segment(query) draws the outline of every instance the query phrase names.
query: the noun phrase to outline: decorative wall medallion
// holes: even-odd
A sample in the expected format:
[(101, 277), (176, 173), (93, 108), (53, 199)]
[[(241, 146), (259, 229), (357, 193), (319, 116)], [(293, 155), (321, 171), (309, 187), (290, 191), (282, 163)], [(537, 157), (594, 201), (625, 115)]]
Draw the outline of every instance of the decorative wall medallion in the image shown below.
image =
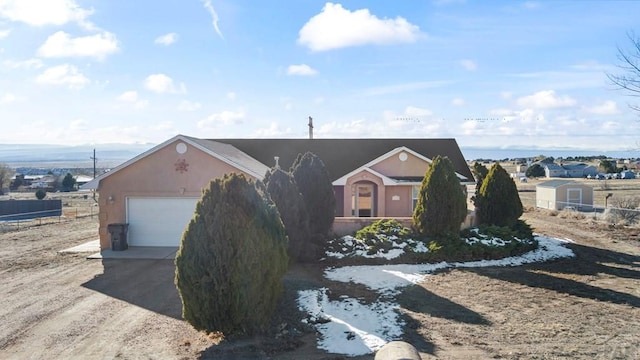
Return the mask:
[(188, 171), (188, 167), (189, 165), (186, 161), (185, 159), (179, 159), (175, 164), (175, 170), (180, 172), (181, 174)]
[(183, 154), (186, 153), (187, 149), (187, 145), (185, 143), (181, 142), (180, 141), (177, 145), (176, 143), (176, 150), (179, 154)]
[(407, 153), (403, 152), (401, 152), (398, 157), (399, 157), (400, 161), (404, 161), (403, 162), (407, 160), (408, 158), (408, 157)]

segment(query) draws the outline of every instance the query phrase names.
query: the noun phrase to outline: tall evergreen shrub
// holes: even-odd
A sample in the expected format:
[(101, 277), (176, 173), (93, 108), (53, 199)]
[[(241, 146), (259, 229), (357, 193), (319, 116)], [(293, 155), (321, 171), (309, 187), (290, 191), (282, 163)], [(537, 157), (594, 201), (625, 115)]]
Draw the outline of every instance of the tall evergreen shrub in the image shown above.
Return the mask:
[(484, 180), (480, 189), (480, 193), (476, 195), (481, 199), (477, 210), (478, 221), (482, 224), (513, 227), (523, 212), (523, 207), (518, 192), (516, 184), (506, 171), (497, 163), (492, 166)]
[(416, 208), (413, 215), (413, 225), (419, 233), (429, 236), (440, 236), (449, 233), (458, 233), (467, 213), (466, 198), (451, 162), (447, 157), (438, 156), (432, 162), (424, 177), (418, 197)]
[(314, 154), (307, 151), (304, 155), (299, 154), (296, 159), (290, 170), (301, 193), (305, 201), (309, 216), (310, 230), (312, 235), (326, 238), (331, 230), (335, 216), (336, 202), (332, 184), (328, 173), (322, 160)]
[(175, 283), (182, 301), (182, 316), (198, 330), (221, 331), (227, 335), (235, 333), (251, 334), (263, 330), (269, 322), (282, 289), (282, 279), (287, 269), (287, 238), (277, 210), (261, 182), (247, 181), (243, 175), (230, 174), (214, 180), (203, 191), (202, 197), (197, 204), (194, 216), (185, 230), (175, 261), (176, 267)]
[(288, 254), (291, 261), (308, 261), (315, 257), (315, 252), (308, 251), (310, 246), (314, 246), (310, 242), (309, 217), (304, 200), (292, 175), (278, 168), (272, 168), (266, 175), (264, 181), (267, 190), (278, 209), (289, 240)]

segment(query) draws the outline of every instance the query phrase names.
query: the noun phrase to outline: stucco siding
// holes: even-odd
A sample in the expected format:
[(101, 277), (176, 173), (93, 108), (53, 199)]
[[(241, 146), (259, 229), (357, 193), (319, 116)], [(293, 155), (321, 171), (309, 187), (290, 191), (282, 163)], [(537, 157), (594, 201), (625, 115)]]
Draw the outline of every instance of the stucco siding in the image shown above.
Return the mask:
[[(248, 174), (244, 173), (224, 162), (188, 144), (187, 151), (181, 154), (176, 151), (176, 141), (135, 162), (102, 180), (98, 189), (100, 193), (100, 244), (102, 249), (110, 248), (110, 240), (106, 225), (113, 223), (126, 223), (126, 198), (151, 196), (156, 197), (200, 197), (203, 189), (214, 178), (221, 177), (228, 173), (241, 173), (250, 179), (255, 179)], [(186, 166), (179, 166), (183, 159)]]
[[(425, 161), (408, 152), (403, 151), (379, 162), (370, 167), (374, 170), (386, 176), (393, 177), (397, 176), (410, 177), (419, 177), (424, 176), (428, 167), (428, 163)], [(406, 158), (405, 161), (400, 160), (400, 154), (406, 154)]]
[(386, 202), (387, 206), (386, 213), (388, 217), (412, 217), (412, 186), (408, 186), (398, 186), (388, 187), (386, 193)]

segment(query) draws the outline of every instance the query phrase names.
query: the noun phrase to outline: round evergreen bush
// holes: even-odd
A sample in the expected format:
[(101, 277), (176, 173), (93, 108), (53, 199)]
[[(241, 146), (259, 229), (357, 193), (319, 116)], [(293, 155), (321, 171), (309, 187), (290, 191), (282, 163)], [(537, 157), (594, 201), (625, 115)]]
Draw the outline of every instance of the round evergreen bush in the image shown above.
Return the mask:
[(243, 175), (230, 174), (212, 181), (197, 204), (194, 216), (185, 230), (175, 261), (176, 267), (175, 283), (182, 301), (182, 316), (198, 330), (221, 331), (227, 335), (236, 333), (251, 334), (264, 330), (272, 315), (282, 288), (282, 279), (288, 266), (287, 241), (284, 227), (277, 210), (261, 182), (247, 181)]
[(448, 233), (459, 234), (461, 223), (465, 220), (467, 213), (466, 198), (451, 162), (448, 158), (437, 156), (431, 164), (424, 177), (413, 216), (413, 225), (419, 233), (431, 237), (444, 235)]
[(39, 200), (41, 200), (45, 198), (47, 194), (47, 192), (46, 191), (42, 189), (38, 189), (35, 193), (36, 198)]

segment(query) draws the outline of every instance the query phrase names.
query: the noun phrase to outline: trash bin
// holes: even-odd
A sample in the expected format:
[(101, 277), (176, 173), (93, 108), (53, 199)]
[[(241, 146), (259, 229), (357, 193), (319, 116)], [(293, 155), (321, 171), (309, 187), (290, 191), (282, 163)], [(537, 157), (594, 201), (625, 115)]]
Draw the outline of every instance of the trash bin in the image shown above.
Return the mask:
[(112, 224), (108, 224), (108, 231), (110, 235), (111, 246), (111, 250), (116, 251), (122, 251), (128, 249), (127, 238), (128, 224), (124, 223), (116, 223)]

